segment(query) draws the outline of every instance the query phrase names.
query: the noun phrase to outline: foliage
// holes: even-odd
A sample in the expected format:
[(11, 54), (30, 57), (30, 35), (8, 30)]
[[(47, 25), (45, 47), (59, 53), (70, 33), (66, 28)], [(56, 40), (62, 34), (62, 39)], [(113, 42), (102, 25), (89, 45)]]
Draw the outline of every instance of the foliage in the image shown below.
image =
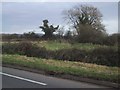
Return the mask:
[(51, 51), (53, 50), (48, 50), (44, 47), (40, 47), (39, 45), (39, 47), (35, 44), (28, 42), (22, 42), (20, 43), (16, 43), (12, 44), (14, 43), (3, 44), (2, 48), (3, 52), (4, 55), (4, 53), (11, 54), (15, 54), (26, 55), (32, 57), (37, 57), (49, 59), (51, 58), (56, 59), (70, 61), (76, 61), (80, 62), (79, 61), (83, 62), (94, 63), (102, 65), (113, 66), (119, 66), (118, 62), (119, 62), (118, 56), (118, 51), (114, 48), (102, 47), (104, 48), (94, 48), (88, 51), (87, 51), (83, 49), (70, 48), (66, 49), (64, 49), (66, 48), (57, 50)]
[(56, 51), (54, 56), (56, 56), (53, 58), (61, 60), (76, 61), (81, 61), (85, 62), (83, 60), (85, 59), (86, 53), (84, 50), (79, 50), (74, 48), (72, 49), (64, 49)]
[[(82, 24), (82, 26), (85, 25), (90, 25), (91, 27), (92, 28), (98, 31), (104, 31), (104, 26), (105, 25), (101, 24), (101, 19), (102, 15), (98, 9), (98, 8), (91, 6), (86, 5), (83, 5), (79, 6), (75, 6), (74, 8), (64, 11), (65, 18), (69, 20), (70, 24), (71, 22), (72, 24), (76, 30), (80, 29)], [(78, 33), (79, 35), (79, 30)]]
[(43, 35), (43, 37), (49, 39), (47, 38), (52, 38), (53, 34), (53, 32), (54, 32), (58, 29), (59, 25), (57, 27), (53, 27), (53, 25), (48, 26), (48, 20), (43, 20), (43, 26), (40, 26), (40, 28), (41, 28), (44, 33), (45, 31), (45, 35)]
[(3, 53), (11, 54), (15, 54), (16, 52), (15, 51), (16, 47), (17, 47), (15, 43), (6, 43), (2, 44), (2, 53), (5, 54)]
[(87, 5), (83, 5), (79, 6), (80, 5), (76, 6), (68, 10), (64, 11), (64, 13), (63, 13), (65, 17), (65, 19), (67, 19), (70, 24), (70, 26), (71, 24), (76, 31), (77, 31), (78, 37), (78, 42), (87, 43), (101, 43), (101, 39), (102, 39), (108, 34), (106, 34), (104, 26), (101, 21), (102, 19), (102, 15), (99, 10), (95, 7)]
[(115, 33), (111, 35), (110, 35), (107, 37), (106, 38), (104, 41), (104, 44), (108, 45), (112, 45), (110, 46), (115, 45), (116, 45), (120, 46), (120, 42), (119, 44), (120, 40), (120, 33)]
[[(82, 50), (89, 51), (93, 50), (93, 49), (102, 47), (106, 48), (110, 47), (110, 46), (104, 45), (95, 44), (89, 43), (81, 43), (73, 42), (75, 43), (70, 43), (67, 41), (63, 39), (60, 43), (59, 40), (54, 40), (46, 41), (32, 42), (34, 43), (41, 47), (44, 47), (48, 50), (52, 50), (52, 51), (64, 49), (69, 49), (74, 48)], [(115, 47), (113, 46), (111, 46), (111, 47)]]
[(50, 58), (51, 56), (49, 55), (52, 55), (52, 51), (49, 51), (47, 50), (43, 47), (38, 47), (37, 45), (30, 42), (24, 41), (26, 42), (22, 41), (24, 42), (16, 43), (6, 43), (3, 45), (2, 46), (2, 53), (5, 54), (3, 53), (11, 54), (15, 54), (26, 55), (30, 57), (37, 57), (46, 58)]
[(108, 34), (104, 34), (103, 32), (95, 30), (89, 27), (92, 27), (90, 25), (88, 26), (89, 25), (84, 25), (84, 27), (80, 27), (83, 29), (81, 30), (80, 31), (80, 35), (78, 35), (77, 41), (80, 43), (88, 43), (99, 44), (103, 44), (104, 37), (105, 39), (107, 35)]
[(98, 64), (102, 65), (113, 66), (119, 66), (120, 68), (120, 63), (118, 50), (116, 48), (116, 50), (113, 48), (96, 48), (98, 49), (94, 49), (90, 55), (89, 53), (90, 61), (89, 62)]

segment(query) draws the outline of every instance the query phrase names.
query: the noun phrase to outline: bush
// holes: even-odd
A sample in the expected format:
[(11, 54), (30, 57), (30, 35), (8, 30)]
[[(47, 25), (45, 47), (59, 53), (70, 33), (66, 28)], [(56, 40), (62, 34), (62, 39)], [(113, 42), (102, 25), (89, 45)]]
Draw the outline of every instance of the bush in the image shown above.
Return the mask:
[(119, 66), (119, 60), (118, 55), (119, 57), (118, 52), (119, 51), (112, 48), (98, 48), (94, 50), (90, 53), (92, 54), (89, 54), (90, 59), (89, 57), (90, 60), (89, 61), (90, 63), (94, 63), (102, 65), (113, 66)]
[(72, 48), (74, 49), (65, 49), (59, 50), (55, 52), (55, 56), (54, 59), (64, 60), (75, 61), (81, 61), (85, 58), (86, 54), (85, 51), (76, 49)]
[(43, 47), (39, 47), (35, 44), (29, 43), (31, 42), (27, 42), (23, 41), (25, 42), (16, 43), (12, 44), (13, 43), (7, 43), (3, 45), (2, 46), (2, 51), (4, 55), (4, 53), (11, 54), (15, 54), (26, 55), (30, 57), (34, 57), (47, 58), (51, 58), (53, 56), (53, 52), (51, 51), (45, 50), (47, 49)]
[(35, 57), (48, 58), (49, 54), (48, 56), (48, 50), (47, 52), (46, 48), (42, 47), (39, 47), (35, 44), (33, 44), (29, 42), (22, 42), (18, 44), (17, 47), (16, 52), (20, 53), (18, 54), (26, 55), (30, 57)]
[(108, 35), (103, 31), (99, 31), (101, 30), (92, 29), (94, 28), (90, 26), (92, 25), (83, 25), (82, 27), (81, 25), (80, 31), (78, 28), (78, 32), (79, 32), (77, 36), (77, 41), (80, 43), (88, 43), (99, 44), (103, 44), (103, 39)]
[(33, 47), (32, 43), (28, 42), (21, 42), (15, 45), (18, 47), (15, 49), (17, 53), (24, 55), (26, 55), (30, 53), (32, 48), (33, 48)]
[(15, 51), (16, 47), (17, 49), (16, 44), (8, 43), (6, 43), (2, 45), (2, 53), (5, 54), (15, 54), (16, 52)]
[[(118, 45), (120, 41), (120, 34), (118, 33), (114, 34), (113, 34), (109, 36), (104, 40), (104, 44), (109, 45)], [(120, 46), (120, 45), (119, 44), (119, 46)]]

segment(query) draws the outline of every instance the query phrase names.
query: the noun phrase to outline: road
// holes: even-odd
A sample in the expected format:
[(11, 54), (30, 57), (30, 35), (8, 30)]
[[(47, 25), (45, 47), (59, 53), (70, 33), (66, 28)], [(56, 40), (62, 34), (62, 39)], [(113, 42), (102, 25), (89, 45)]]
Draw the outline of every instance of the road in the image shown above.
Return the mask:
[(16, 69), (3, 67), (3, 71), (1, 73), (0, 71), (0, 75), (2, 75), (2, 84), (3, 88), (106, 88), (108, 87), (92, 84), (83, 82), (79, 82), (70, 80), (62, 79), (49, 76), (47, 76), (39, 74), (26, 71)]

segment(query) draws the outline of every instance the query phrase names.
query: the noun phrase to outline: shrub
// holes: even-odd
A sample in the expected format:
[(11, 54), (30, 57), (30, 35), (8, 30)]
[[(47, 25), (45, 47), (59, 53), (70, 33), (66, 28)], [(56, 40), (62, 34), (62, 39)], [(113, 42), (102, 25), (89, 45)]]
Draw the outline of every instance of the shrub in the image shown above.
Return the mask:
[(119, 51), (112, 48), (96, 48), (98, 49), (94, 49), (91, 53), (92, 54), (89, 54), (90, 59), (89, 57), (90, 60), (89, 61), (90, 63), (94, 63), (102, 65), (115, 66), (119, 66), (119, 60), (118, 55), (119, 57), (118, 52)]
[(81, 61), (85, 58), (86, 54), (85, 51), (76, 49), (72, 48), (74, 49), (67, 49), (57, 50), (55, 54), (55, 57), (53, 58), (63, 60), (76, 61)]
[(109, 36), (104, 40), (104, 44), (109, 45), (115, 45), (119, 44), (120, 40), (120, 34), (118, 33), (114, 34), (113, 34)]
[(16, 52), (15, 53), (16, 45), (17, 44), (10, 43), (6, 43), (2, 45), (2, 53), (5, 54), (5, 53), (10, 54), (15, 54)]
[(16, 51), (16, 52), (23, 55), (28, 55), (26, 54), (30, 53), (30, 51), (33, 47), (32, 43), (28, 42), (23, 42), (25, 41), (21, 42), (15, 45), (17, 46)]
[(39, 47), (35, 44), (33, 44), (29, 42), (22, 42), (18, 44), (17, 47), (16, 52), (20, 53), (18, 54), (26, 55), (30, 57), (37, 57), (46, 58), (50, 55), (48, 55), (48, 50), (47, 52), (46, 48), (42, 47)]
[(36, 45), (29, 42), (27, 42), (23, 41), (25, 42), (16, 43), (12, 44), (14, 43), (7, 43), (3, 45), (2, 46), (2, 53), (15, 54), (26, 55), (32, 57), (39, 57), (46, 58), (47, 54), (47, 50), (43, 47), (39, 47)]

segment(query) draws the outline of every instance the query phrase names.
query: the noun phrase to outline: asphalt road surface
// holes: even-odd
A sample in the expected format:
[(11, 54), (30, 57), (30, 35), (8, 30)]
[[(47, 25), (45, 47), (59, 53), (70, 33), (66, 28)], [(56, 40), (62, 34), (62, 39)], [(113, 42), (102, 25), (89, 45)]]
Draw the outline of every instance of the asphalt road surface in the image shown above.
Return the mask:
[(2, 75), (2, 88), (109, 88), (107, 87), (94, 84), (87, 83), (83, 82), (79, 82), (70, 80), (62, 79), (49, 76), (47, 76), (39, 74), (26, 71), (16, 69), (3, 67), (3, 71), (1, 73), (0, 71), (0, 75)]

